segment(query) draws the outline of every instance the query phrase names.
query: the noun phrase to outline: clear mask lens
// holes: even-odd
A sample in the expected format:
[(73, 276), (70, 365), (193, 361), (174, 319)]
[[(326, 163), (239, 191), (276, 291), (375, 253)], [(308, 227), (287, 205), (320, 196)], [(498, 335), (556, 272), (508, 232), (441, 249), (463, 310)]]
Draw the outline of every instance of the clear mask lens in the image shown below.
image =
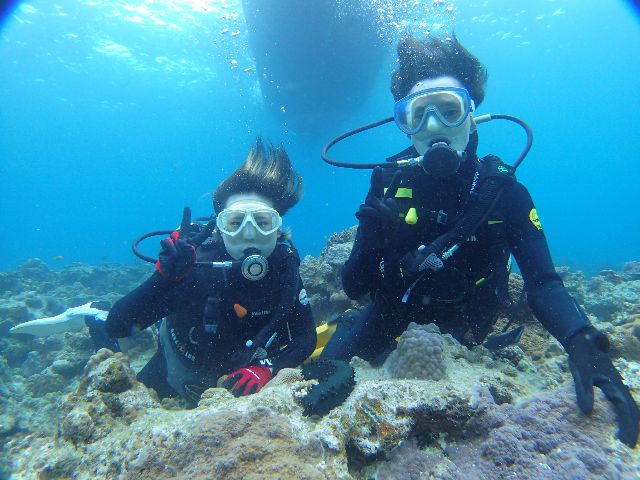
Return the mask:
[(280, 216), (276, 210), (269, 208), (264, 208), (260, 209), (225, 209), (216, 217), (216, 224), (219, 231), (232, 237), (240, 233), (245, 226), (249, 223), (261, 234), (266, 236), (271, 234), (278, 230), (282, 225), (282, 221)]
[(465, 121), (470, 112), (474, 111), (474, 105), (466, 89), (457, 87), (439, 87), (416, 92), (396, 102), (394, 109), (394, 118), (399, 128), (408, 135), (413, 135), (421, 131), (430, 113), (434, 114), (446, 127), (458, 127)]

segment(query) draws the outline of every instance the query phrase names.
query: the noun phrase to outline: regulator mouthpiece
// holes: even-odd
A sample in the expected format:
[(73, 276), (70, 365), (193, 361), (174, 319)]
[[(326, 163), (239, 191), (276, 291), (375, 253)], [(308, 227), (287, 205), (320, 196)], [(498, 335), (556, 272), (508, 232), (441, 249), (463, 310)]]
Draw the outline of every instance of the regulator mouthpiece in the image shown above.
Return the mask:
[(259, 249), (251, 248), (244, 251), (245, 257), (242, 261), (241, 268), (242, 275), (248, 280), (255, 281), (259, 280), (265, 277), (268, 272), (268, 262), (266, 258), (260, 254)]
[(445, 178), (457, 172), (464, 157), (464, 152), (456, 151), (444, 142), (437, 142), (429, 148), (424, 155), (421, 163), (423, 168), (426, 173), (436, 178)]

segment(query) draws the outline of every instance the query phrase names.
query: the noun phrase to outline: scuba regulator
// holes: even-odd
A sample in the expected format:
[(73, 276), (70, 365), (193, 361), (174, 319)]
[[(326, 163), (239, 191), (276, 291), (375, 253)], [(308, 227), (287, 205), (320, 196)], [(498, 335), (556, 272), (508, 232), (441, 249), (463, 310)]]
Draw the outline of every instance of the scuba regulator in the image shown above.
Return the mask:
[[(245, 279), (253, 281), (259, 281), (267, 275), (269, 268), (267, 259), (261, 255), (259, 250), (255, 248), (249, 248), (244, 251), (244, 258), (240, 260), (218, 261), (196, 261), (194, 266), (207, 266), (212, 268), (229, 269), (238, 268)], [(194, 224), (189, 221), (184, 222), (185, 217), (190, 219), (190, 209), (185, 206), (183, 217), (183, 221), (179, 231), (187, 233), (187, 238), (190, 239), (197, 237), (201, 237), (198, 246), (211, 241), (212, 228), (208, 229), (203, 223), (210, 222), (205, 225), (214, 224), (216, 220), (205, 217), (200, 217), (196, 218)], [(171, 234), (174, 230), (159, 230), (144, 234), (134, 240), (132, 247), (133, 253), (139, 258), (150, 263), (155, 263), (157, 259), (143, 254), (139, 249), (139, 244), (146, 239), (156, 236), (163, 236)]]
[[(416, 252), (415, 259), (418, 277), (406, 291), (401, 302), (406, 303), (417, 283), (427, 274), (442, 269), (445, 263), (458, 249), (462, 243), (474, 233), (485, 220), (497, 202), (505, 185), (514, 179), (514, 172), (529, 152), (533, 139), (532, 131), (526, 123), (515, 116), (503, 114), (488, 114), (474, 117), (476, 125), (496, 119), (511, 121), (521, 126), (526, 132), (526, 143), (520, 154), (510, 167), (494, 156), (489, 155), (476, 171), (469, 195), (477, 199), (467, 211), (449, 231), (441, 235), (429, 244), (420, 246)], [(339, 167), (355, 169), (397, 169), (382, 201), (394, 195), (400, 183), (403, 168), (418, 165), (427, 173), (437, 178), (442, 178), (456, 172), (465, 157), (466, 153), (457, 151), (448, 145), (446, 141), (436, 141), (423, 156), (378, 163), (353, 163), (334, 160), (328, 156), (328, 150), (341, 141), (356, 134), (394, 121), (394, 116), (356, 128), (336, 137), (325, 145), (321, 153), (322, 159), (328, 164)], [(411, 219), (408, 213), (404, 220), (408, 223), (415, 223), (415, 213)]]
[[(328, 152), (333, 146), (347, 138), (355, 135), (364, 131), (370, 130), (394, 121), (394, 117), (390, 117), (350, 130), (340, 135), (329, 142), (323, 147), (321, 154), (322, 159), (327, 163), (334, 166), (353, 169), (396, 168), (419, 165), (428, 173), (437, 177), (441, 177), (455, 172), (463, 159), (464, 152), (458, 152), (444, 142), (436, 142), (424, 155), (409, 159), (376, 163), (353, 163), (334, 160), (328, 156)], [(527, 155), (532, 145), (533, 135), (529, 126), (522, 120), (515, 116), (504, 114), (486, 114), (474, 117), (475, 124), (480, 124), (495, 120), (505, 120), (513, 122), (519, 125), (525, 130), (527, 138), (525, 146), (511, 167), (514, 172)]]

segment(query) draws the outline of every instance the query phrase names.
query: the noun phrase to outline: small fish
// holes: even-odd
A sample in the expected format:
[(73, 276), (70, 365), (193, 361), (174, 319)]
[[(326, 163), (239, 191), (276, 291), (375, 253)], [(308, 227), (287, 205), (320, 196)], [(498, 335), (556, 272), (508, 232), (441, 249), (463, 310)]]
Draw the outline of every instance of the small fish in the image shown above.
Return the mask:
[(61, 255), (57, 255), (53, 257), (53, 260), (57, 261), (61, 261), (65, 258)]
[(521, 337), (525, 327), (521, 325), (514, 329), (507, 332), (490, 336), (483, 344), (487, 349), (494, 351), (499, 350), (508, 346), (517, 344)]

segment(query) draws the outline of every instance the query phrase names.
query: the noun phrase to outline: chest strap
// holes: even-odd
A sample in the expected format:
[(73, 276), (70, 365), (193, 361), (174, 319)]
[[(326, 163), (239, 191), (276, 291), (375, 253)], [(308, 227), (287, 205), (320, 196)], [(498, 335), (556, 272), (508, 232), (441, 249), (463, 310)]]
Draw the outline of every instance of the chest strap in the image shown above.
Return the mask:
[[(273, 269), (276, 276), (274, 283), (278, 288), (280, 293), (276, 308), (269, 323), (263, 327), (251, 341), (247, 342), (246, 365), (272, 357), (275, 348), (269, 348), (277, 346), (281, 348), (292, 340), (287, 322), (292, 319), (298, 295), (298, 285), (300, 258), (296, 248), (288, 241), (283, 241), (278, 244), (270, 260), (278, 265)], [(277, 338), (283, 336), (287, 332), (285, 338)]]
[(484, 223), (498, 202), (505, 188), (515, 182), (514, 170), (495, 156), (489, 155), (481, 160), (473, 180), (469, 193), (469, 199), (464, 212), (452, 228), (437, 238), (431, 244), (419, 246), (417, 258), (411, 255), (411, 264), (401, 265), (411, 274), (422, 273), (407, 290), (402, 299), (405, 304), (415, 286), (429, 271), (437, 271), (444, 267), (444, 263), (457, 251), (461, 244), (477, 231), (480, 226)]

